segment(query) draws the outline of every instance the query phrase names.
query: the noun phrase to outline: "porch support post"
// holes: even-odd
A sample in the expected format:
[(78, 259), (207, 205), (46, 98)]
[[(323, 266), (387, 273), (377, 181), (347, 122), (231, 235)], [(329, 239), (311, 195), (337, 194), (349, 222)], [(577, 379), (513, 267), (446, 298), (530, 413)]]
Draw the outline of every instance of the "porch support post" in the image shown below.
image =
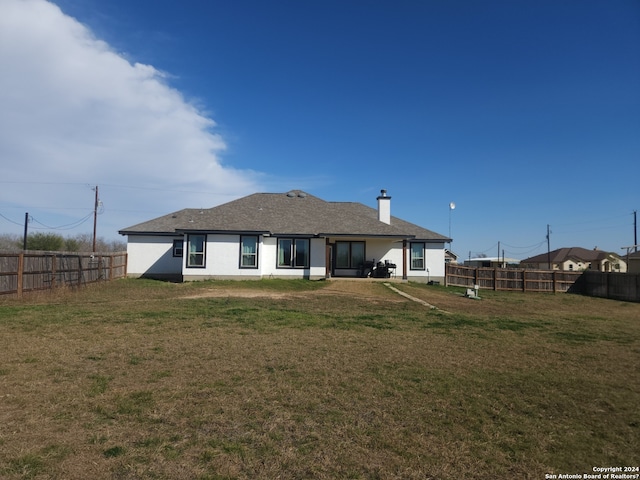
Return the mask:
[(405, 238), (403, 241), (403, 251), (402, 272), (402, 277), (403, 281), (408, 279), (407, 272), (407, 241)]
[(327, 279), (331, 278), (331, 248), (329, 238), (326, 238), (325, 247), (325, 278)]

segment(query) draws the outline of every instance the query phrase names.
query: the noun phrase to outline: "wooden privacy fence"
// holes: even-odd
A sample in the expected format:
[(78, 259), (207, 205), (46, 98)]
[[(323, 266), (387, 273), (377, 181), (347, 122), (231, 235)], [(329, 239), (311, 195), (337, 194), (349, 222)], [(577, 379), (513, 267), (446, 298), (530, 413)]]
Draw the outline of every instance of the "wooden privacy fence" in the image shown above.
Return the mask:
[(108, 281), (126, 276), (127, 264), (127, 252), (107, 253), (22, 252), (0, 253), (0, 295), (7, 294), (14, 294), (20, 296), (28, 292), (65, 287), (75, 287), (102, 281)]
[(495, 268), (469, 267), (448, 264), (446, 268), (446, 274), (445, 281), (447, 286), (459, 286), (473, 288), (476, 284), (482, 289), (533, 292), (566, 292), (584, 272), (575, 272), (540, 270), (509, 269)]
[(640, 274), (609, 272), (585, 271), (571, 288), (570, 292), (596, 297), (635, 302), (640, 302)]

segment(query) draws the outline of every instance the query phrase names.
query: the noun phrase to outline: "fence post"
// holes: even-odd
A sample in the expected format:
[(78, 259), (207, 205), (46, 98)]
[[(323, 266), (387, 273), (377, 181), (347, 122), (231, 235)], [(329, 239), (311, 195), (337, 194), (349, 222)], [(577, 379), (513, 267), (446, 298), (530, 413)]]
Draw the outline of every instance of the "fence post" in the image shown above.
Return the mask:
[(526, 270), (523, 270), (522, 273), (522, 288), (523, 292), (526, 292)]
[(493, 290), (496, 291), (498, 290), (498, 269), (496, 268), (494, 268), (493, 273)]
[(23, 281), (24, 259), (24, 253), (20, 253), (18, 256), (17, 280), (17, 290), (16, 292), (18, 297), (22, 297), (23, 293)]
[(51, 276), (51, 289), (54, 289), (56, 286), (56, 278), (57, 264), (56, 259), (57, 261), (57, 257), (54, 253), (52, 256), (51, 271), (52, 269)]

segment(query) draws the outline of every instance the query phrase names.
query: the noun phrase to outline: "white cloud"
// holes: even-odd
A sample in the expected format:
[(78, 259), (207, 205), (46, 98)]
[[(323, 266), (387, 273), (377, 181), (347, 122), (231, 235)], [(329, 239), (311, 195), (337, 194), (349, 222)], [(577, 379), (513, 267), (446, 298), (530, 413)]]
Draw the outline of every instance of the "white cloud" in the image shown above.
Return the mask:
[[(100, 234), (113, 238), (117, 230), (154, 217), (149, 212), (167, 213), (185, 207), (206, 207), (258, 190), (259, 173), (234, 169), (221, 164), (220, 155), (226, 148), (224, 140), (215, 131), (215, 122), (167, 84), (162, 73), (152, 66), (130, 62), (92, 34), (89, 29), (64, 13), (55, 5), (44, 0), (0, 0), (0, 161), (2, 165), (0, 183), (0, 214), (20, 218), (20, 212), (8, 208), (39, 208), (44, 205), (54, 207), (75, 206), (89, 195), (81, 188), (60, 188), (61, 183), (107, 185), (100, 190), (109, 193), (109, 184), (159, 188), (159, 190), (113, 189), (109, 202), (104, 198), (105, 211)], [(0, 217), (0, 233), (8, 230)], [(35, 182), (51, 182), (51, 188)], [(194, 193), (167, 193), (180, 190)]]

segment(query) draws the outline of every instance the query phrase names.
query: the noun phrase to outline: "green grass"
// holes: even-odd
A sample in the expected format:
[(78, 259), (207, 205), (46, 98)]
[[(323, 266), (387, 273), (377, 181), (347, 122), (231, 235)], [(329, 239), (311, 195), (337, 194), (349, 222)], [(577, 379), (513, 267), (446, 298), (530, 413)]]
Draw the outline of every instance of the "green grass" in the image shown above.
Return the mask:
[(640, 375), (640, 305), (568, 295), (481, 292), (482, 300), (466, 300), (457, 289), (401, 283), (396, 286), (440, 308), (433, 311), (389, 291), (379, 283), (354, 283), (291, 281), (166, 283), (143, 280), (124, 280), (76, 291), (22, 299), (0, 299), (0, 419), (0, 479), (59, 478), (69, 479), (158, 478), (229, 479), (269, 478), (442, 479), (544, 478), (546, 474), (590, 472), (593, 466), (640, 465)]

